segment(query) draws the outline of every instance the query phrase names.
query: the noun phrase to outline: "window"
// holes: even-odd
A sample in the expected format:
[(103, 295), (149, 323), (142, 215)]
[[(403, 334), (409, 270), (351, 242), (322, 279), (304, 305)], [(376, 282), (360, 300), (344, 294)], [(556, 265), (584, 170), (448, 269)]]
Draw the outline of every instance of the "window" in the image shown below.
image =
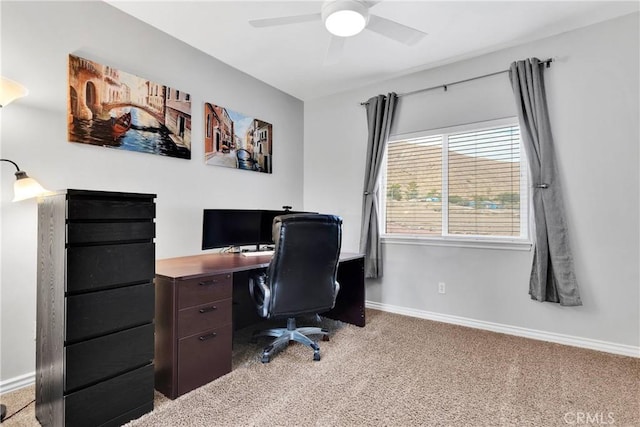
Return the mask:
[(382, 232), (385, 237), (442, 238), (456, 240), (528, 240), (528, 194), (526, 162), (521, 148), (519, 127), (516, 118), (462, 126), (390, 138), (387, 148), (385, 169), (381, 177)]

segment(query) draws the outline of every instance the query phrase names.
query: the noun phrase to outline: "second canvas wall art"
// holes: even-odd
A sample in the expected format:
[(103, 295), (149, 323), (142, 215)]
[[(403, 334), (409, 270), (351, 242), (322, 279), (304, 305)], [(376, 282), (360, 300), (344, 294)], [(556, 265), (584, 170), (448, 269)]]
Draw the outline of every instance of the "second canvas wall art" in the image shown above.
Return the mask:
[(205, 164), (233, 168), (272, 174), (272, 160), (273, 126), (266, 122), (211, 103), (205, 103), (204, 114)]
[(187, 159), (191, 159), (191, 96), (187, 93), (119, 70), (115, 68), (69, 54), (68, 91), (68, 141)]

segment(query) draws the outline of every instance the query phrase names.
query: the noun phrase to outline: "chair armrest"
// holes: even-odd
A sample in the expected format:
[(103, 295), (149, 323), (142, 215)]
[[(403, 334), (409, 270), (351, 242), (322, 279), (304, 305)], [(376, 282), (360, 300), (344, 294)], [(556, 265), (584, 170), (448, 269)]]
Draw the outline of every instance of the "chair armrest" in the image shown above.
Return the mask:
[(250, 294), (255, 303), (260, 316), (266, 318), (269, 316), (269, 308), (271, 300), (271, 290), (266, 284), (267, 274), (264, 273), (251, 275), (249, 279), (249, 288)]

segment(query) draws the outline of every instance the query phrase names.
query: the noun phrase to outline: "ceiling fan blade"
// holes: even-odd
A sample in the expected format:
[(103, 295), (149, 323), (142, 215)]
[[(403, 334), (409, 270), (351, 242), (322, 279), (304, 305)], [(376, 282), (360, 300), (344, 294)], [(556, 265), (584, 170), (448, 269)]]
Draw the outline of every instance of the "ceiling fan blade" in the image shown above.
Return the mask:
[(370, 8), (377, 4), (381, 2), (381, 0), (376, 1), (370, 0), (372, 1), (360, 1), (368, 8)]
[(283, 17), (269, 18), (249, 20), (249, 24), (256, 28), (265, 27), (285, 25), (307, 22), (321, 20), (321, 13), (314, 13), (316, 14), (311, 14), (291, 16)]
[(345, 37), (332, 36), (329, 46), (326, 53), (325, 58), (324, 65), (330, 65), (335, 64), (339, 61), (342, 56), (344, 46), (346, 39)]
[(370, 15), (366, 28), (372, 31), (392, 39), (410, 46), (415, 44), (422, 40), (427, 34), (419, 30), (412, 28), (391, 20), (374, 15)]

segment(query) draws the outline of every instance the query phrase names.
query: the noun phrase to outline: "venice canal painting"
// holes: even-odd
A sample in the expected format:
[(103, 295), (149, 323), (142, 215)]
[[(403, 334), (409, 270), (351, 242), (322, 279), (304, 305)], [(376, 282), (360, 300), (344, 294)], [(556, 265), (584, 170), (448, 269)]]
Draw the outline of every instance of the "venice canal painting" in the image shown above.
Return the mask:
[(272, 174), (272, 137), (273, 129), (272, 125), (266, 122), (211, 103), (205, 103), (204, 110), (205, 162), (208, 165), (220, 166)]
[(117, 69), (69, 54), (68, 141), (126, 150), (187, 159), (191, 159), (191, 98), (189, 94), (121, 71)]

